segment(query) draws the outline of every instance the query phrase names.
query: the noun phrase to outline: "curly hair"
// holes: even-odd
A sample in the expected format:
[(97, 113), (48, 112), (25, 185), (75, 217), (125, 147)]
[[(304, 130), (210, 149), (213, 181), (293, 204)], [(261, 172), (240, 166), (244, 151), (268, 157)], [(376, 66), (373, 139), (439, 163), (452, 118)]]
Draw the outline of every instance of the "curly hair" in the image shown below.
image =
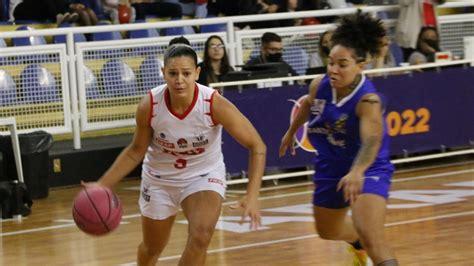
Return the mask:
[(356, 61), (362, 61), (366, 59), (367, 55), (375, 56), (379, 52), (383, 45), (382, 37), (386, 36), (386, 30), (381, 20), (370, 16), (369, 14), (365, 14), (358, 10), (357, 14), (348, 15), (341, 18), (340, 24), (333, 33), (332, 40), (332, 46), (340, 45), (345, 47), (354, 49)]

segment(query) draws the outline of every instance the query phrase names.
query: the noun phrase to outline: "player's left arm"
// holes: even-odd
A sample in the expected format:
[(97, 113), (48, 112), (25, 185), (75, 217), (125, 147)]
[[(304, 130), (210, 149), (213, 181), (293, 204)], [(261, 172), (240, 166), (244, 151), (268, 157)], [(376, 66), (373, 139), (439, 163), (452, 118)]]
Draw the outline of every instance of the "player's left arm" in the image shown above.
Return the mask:
[(383, 121), (381, 100), (379, 96), (375, 94), (367, 94), (361, 99), (356, 108), (356, 113), (359, 118), (359, 125), (361, 146), (353, 163), (351, 169), (348, 174), (341, 179), (338, 184), (337, 190), (343, 189), (344, 196), (345, 200), (350, 202), (351, 206), (356, 201), (357, 197), (361, 192), (364, 184), (364, 173), (373, 163), (378, 153), (381, 144), (383, 133)]
[(360, 136), (361, 146), (355, 159), (352, 166), (351, 171), (355, 171), (362, 174), (372, 165), (378, 153), (382, 141), (383, 133), (383, 126), (382, 103), (380, 97), (376, 94), (371, 93), (364, 96), (357, 105), (356, 112), (359, 118), (360, 124)]
[(266, 146), (257, 131), (248, 119), (229, 101), (220, 95), (216, 94), (213, 98), (212, 111), (213, 117), (215, 122), (222, 125), (225, 130), (238, 142), (243, 146), (249, 150), (249, 166), (248, 170), (249, 182), (247, 188), (247, 196), (239, 203), (244, 209), (244, 216), (249, 216), (252, 220), (251, 228), (255, 228), (262, 223), (261, 222), (260, 214), (258, 204), (258, 197), (265, 166), (266, 156)]

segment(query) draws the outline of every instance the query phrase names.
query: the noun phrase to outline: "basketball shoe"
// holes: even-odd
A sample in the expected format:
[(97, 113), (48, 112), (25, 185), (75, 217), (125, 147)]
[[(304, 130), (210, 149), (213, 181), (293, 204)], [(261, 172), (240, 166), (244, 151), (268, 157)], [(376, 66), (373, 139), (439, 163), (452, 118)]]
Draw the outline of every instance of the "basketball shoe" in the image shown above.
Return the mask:
[(373, 266), (373, 264), (371, 260), (368, 256), (366, 251), (361, 249), (362, 250), (358, 250), (353, 247), (354, 246), (349, 246), (349, 250), (353, 255), (353, 261), (352, 265), (355, 266)]

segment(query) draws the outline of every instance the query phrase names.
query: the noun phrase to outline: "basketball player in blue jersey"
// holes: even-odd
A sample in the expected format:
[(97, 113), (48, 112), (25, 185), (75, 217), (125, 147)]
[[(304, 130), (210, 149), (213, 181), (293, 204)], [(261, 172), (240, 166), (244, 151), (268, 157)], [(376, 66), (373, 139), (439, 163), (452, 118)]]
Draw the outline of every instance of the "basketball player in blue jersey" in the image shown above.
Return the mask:
[[(328, 62), (327, 74), (322, 77), (314, 79), (310, 85), (309, 92), (297, 115), (282, 139), (279, 152), (282, 157), (289, 147), (295, 155), (293, 143), (295, 132), (308, 120), (308, 138), (317, 151), (314, 180), (316, 187), (313, 195), (314, 213), (317, 231), (321, 238), (331, 240), (342, 240), (351, 244), (350, 248), (354, 253), (354, 265), (366, 265), (369, 256), (375, 265), (384, 266), (398, 265), (397, 260), (384, 239), (384, 220), (388, 193), (394, 168), (389, 159), (389, 143), (384, 121), (382, 100), (373, 85), (362, 73), (366, 63), (370, 57), (376, 55), (382, 45), (382, 40), (386, 33), (381, 21), (360, 13), (344, 17), (332, 37), (332, 45)], [(347, 215), (350, 208), (352, 215)]]

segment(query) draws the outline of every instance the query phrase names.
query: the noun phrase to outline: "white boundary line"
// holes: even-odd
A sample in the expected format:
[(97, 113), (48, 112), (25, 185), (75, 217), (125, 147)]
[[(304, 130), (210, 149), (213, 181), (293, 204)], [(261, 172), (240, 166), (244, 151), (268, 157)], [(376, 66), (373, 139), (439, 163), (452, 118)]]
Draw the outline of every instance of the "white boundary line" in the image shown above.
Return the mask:
[[(447, 176), (454, 175), (463, 174), (471, 172), (474, 172), (474, 169), (469, 169), (467, 170), (462, 170), (458, 171), (441, 173), (429, 175), (410, 177), (395, 180), (392, 182), (402, 182), (423, 179), (442, 177)], [(62, 228), (71, 227), (75, 226), (74, 222), (69, 224), (66, 224), (53, 226), (43, 227), (32, 229), (16, 231), (1, 233), (0, 237), (7, 236), (24, 234), (49, 230)], [(289, 197), (313, 193), (312, 189), (311, 191), (306, 191), (290, 193), (286, 194), (278, 195), (263, 197), (259, 197), (259, 200), (265, 200), (276, 199), (280, 198)], [(140, 214), (133, 214), (129, 215), (123, 216), (123, 219), (137, 218), (141, 216)], [(223, 203), (223, 206), (232, 205), (237, 203), (237, 201), (227, 202)]]
[[(312, 235), (307, 235), (296, 237), (287, 238), (269, 241), (255, 243), (235, 246), (224, 248), (208, 250), (208, 254), (223, 252), (242, 249), (253, 247), (269, 245), (294, 241), (311, 238), (318, 237), (318, 234), (310, 234)], [(422, 218), (403, 221), (399, 222), (389, 223), (385, 224), (385, 227), (391, 227), (422, 222), (442, 219), (446, 219), (450, 218), (463, 216), (474, 215), (474, 211), (468, 211), (466, 212), (462, 212), (443, 215), (440, 215)], [(159, 261), (163, 261), (176, 259), (181, 257), (181, 255), (175, 255), (171, 256), (165, 257), (159, 259)], [(137, 265), (133, 263), (128, 263), (126, 264), (120, 264), (123, 265)]]

